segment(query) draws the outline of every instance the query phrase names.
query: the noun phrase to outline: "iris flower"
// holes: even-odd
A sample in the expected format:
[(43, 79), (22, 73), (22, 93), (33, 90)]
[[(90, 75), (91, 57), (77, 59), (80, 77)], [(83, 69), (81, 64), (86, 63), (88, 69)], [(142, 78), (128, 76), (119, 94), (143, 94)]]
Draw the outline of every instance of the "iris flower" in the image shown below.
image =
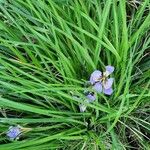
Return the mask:
[(113, 92), (112, 86), (114, 79), (115, 78), (108, 78), (109, 75), (114, 71), (114, 67), (112, 66), (107, 66), (105, 67), (106, 71), (102, 73), (101, 71), (97, 70), (96, 70), (91, 74), (90, 79), (90, 83), (92, 84), (93, 88), (97, 93), (101, 93), (102, 92), (107, 95), (111, 95)]
[(19, 139), (19, 137), (21, 134), (21, 128), (18, 124), (18, 126), (10, 126), (8, 132), (7, 133), (7, 137), (11, 140)]
[[(105, 72), (102, 72), (98, 70), (96, 70), (92, 73), (90, 77), (90, 81), (89, 81), (92, 86), (93, 89), (98, 93), (102, 93), (102, 92), (107, 95), (111, 95), (113, 92), (112, 86), (114, 79), (115, 78), (108, 78), (108, 77), (112, 72), (113, 74), (114, 68), (113, 66), (106, 66), (105, 69), (106, 69)], [(85, 93), (87, 92), (83, 93), (85, 94), (87, 99), (85, 101), (86, 103), (90, 103), (94, 101), (95, 101), (96, 98), (94, 93), (89, 92)], [(79, 106), (80, 112), (84, 112), (85, 111), (87, 106), (84, 104), (80, 104)]]

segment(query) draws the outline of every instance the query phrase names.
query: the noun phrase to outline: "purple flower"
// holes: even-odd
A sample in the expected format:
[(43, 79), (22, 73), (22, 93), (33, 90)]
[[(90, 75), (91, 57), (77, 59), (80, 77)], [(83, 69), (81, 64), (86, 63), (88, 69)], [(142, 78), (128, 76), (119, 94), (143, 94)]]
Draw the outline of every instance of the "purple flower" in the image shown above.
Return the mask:
[[(87, 98), (85, 102), (90, 103), (96, 100), (96, 98), (94, 94), (92, 93), (87, 93), (89, 94), (85, 97)], [(80, 104), (79, 106), (80, 112), (84, 112), (85, 111), (87, 106), (83, 104)]]
[(86, 96), (88, 100), (86, 101), (90, 103), (91, 102), (95, 101), (96, 99), (95, 95), (91, 93), (90, 93)]
[(13, 140), (18, 139), (21, 134), (21, 127), (19, 125), (15, 127), (11, 126), (10, 125), (9, 129), (6, 134), (7, 134), (7, 137), (11, 140)]
[(90, 82), (93, 86), (93, 88), (96, 92), (100, 93), (102, 92), (107, 95), (111, 95), (113, 92), (112, 86), (114, 79), (115, 78), (108, 78), (109, 75), (114, 71), (114, 67), (112, 66), (107, 66), (105, 67), (106, 71), (102, 73), (101, 71), (97, 70), (92, 73), (90, 78)]

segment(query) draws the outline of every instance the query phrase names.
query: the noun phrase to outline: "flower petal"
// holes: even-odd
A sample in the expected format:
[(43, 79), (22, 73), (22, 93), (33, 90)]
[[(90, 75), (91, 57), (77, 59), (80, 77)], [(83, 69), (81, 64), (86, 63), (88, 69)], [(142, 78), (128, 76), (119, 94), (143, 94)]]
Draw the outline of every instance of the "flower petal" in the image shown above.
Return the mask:
[(110, 75), (114, 70), (114, 67), (109, 65), (110, 66), (107, 66), (105, 67), (106, 71), (105, 70), (104, 74), (106, 77)]
[(91, 94), (89, 94), (86, 96), (88, 100), (87, 99), (87, 103), (88, 101), (89, 103), (94, 101), (96, 99), (95, 95)]
[(103, 89), (104, 94), (109, 95), (111, 95), (113, 93), (113, 89), (111, 88), (107, 89)]
[(103, 84), (104, 89), (108, 89), (112, 87), (113, 82), (114, 78), (110, 78), (106, 80)]
[(87, 106), (83, 105), (85, 104), (80, 104), (79, 106), (80, 112), (84, 112), (85, 111)]
[(99, 82), (97, 83), (93, 86), (93, 88), (96, 92), (101, 93), (102, 91), (102, 84)]
[(90, 79), (90, 83), (93, 84), (99, 80), (100, 77), (101, 79), (102, 73), (102, 72), (98, 70), (96, 70), (91, 74)]
[(113, 71), (114, 73), (114, 67), (109, 65), (110, 66), (106, 66), (106, 71), (107, 71), (111, 74)]

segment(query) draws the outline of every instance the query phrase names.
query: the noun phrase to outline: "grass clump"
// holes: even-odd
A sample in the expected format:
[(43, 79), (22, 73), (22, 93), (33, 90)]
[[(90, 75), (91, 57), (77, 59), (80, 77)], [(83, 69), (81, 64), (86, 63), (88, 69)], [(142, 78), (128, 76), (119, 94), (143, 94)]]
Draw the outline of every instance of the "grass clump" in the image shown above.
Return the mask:
[[(56, 149), (72, 150), (109, 149), (121, 150), (126, 149), (143, 149), (148, 150), (150, 147), (149, 138), (150, 130), (149, 106), (150, 90), (150, 56), (149, 50), (150, 44), (150, 36), (149, 32), (150, 26), (150, 4), (149, 0), (142, 1), (90, 0), (85, 1), (79, 0), (75, 1), (69, 0), (51, 1), (53, 0), (26, 0), (22, 1), (18, 0), (0, 0), (0, 105), (1, 115), (0, 119), (1, 123), (0, 150), (22, 150), (39, 149), (43, 150)], [(101, 93), (96, 94), (96, 100), (92, 103), (85, 103), (81, 100), (86, 98), (84, 97), (85, 85), (89, 79), (92, 72), (96, 70), (104, 70), (106, 65), (111, 65), (115, 67), (115, 71), (112, 75), (115, 80), (113, 86), (114, 91), (111, 96), (107, 96)], [(6, 135), (9, 127), (20, 125), (24, 131), (18, 140), (10, 141)], [(84, 103), (87, 107), (86, 112), (80, 112), (79, 107), (80, 103)], [(89, 91), (93, 92), (89, 87)]]

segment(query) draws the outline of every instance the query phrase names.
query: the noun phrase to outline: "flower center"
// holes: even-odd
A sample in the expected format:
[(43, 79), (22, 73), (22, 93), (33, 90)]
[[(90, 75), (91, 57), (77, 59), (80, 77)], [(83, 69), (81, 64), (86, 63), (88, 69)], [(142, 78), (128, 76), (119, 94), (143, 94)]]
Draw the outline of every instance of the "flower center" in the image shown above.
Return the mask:
[(96, 80), (95, 84), (99, 82), (102, 82), (100, 83), (105, 84), (107, 80), (107, 76), (105, 75), (104, 75), (97, 79), (97, 82)]

